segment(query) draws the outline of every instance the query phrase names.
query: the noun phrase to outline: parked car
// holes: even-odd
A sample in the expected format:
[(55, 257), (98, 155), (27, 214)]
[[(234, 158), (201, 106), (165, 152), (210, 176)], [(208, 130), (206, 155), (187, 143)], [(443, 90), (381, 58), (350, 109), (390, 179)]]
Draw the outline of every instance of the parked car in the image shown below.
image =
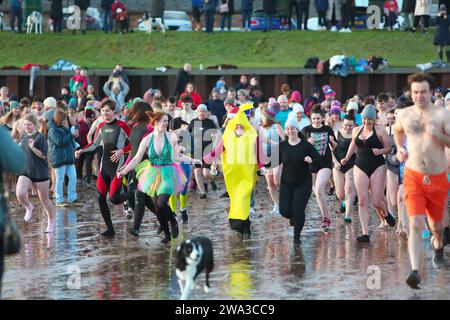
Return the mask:
[[(251, 21), (251, 30), (255, 30), (256, 31), (261, 30), (265, 30), (266, 28), (265, 12), (261, 10), (257, 10), (252, 14)], [(274, 15), (271, 19), (270, 28), (266, 29), (273, 30), (280, 30), (280, 18), (275, 16)], [(292, 29), (297, 29), (297, 24), (295, 20), (291, 18)]]
[[(89, 30), (102, 30), (103, 28), (103, 21), (102, 21), (100, 13), (98, 9), (93, 7), (88, 7), (87, 11), (86, 12), (86, 29)], [(63, 28), (67, 28), (67, 24), (66, 23), (69, 16), (74, 12), (69, 10), (70, 6), (68, 7), (63, 8), (63, 20), (62, 24)]]
[[(178, 31), (192, 31), (192, 26), (191, 22), (187, 13), (183, 11), (164, 11), (164, 23), (167, 30)], [(147, 27), (145, 23), (141, 19), (138, 25), (138, 31), (144, 31), (145, 33)]]

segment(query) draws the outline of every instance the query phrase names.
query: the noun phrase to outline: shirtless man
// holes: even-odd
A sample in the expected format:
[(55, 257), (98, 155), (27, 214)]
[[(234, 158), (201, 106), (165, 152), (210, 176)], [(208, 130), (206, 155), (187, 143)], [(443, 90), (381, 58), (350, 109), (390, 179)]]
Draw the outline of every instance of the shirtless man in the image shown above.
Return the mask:
[(418, 289), (421, 281), (418, 269), (423, 247), (421, 236), (424, 229), (427, 218), (434, 237), (432, 244), (434, 249), (433, 262), (434, 267), (442, 267), (444, 263), (444, 256), (442, 239), (443, 231), (443, 221), (449, 186), (447, 178), (447, 170), (445, 148), (450, 146), (450, 111), (434, 106), (431, 101), (432, 93), (432, 87), (434, 80), (430, 75), (418, 73), (408, 76), (408, 83), (411, 89), (414, 105), (400, 111), (394, 130), (394, 138), (397, 146), (403, 146), (406, 137), (408, 141), (408, 150), (402, 147), (398, 148), (397, 157), (400, 161), (406, 161), (404, 177), (405, 203), (410, 221), (409, 228), (408, 248), (412, 270), (406, 281), (411, 288)]

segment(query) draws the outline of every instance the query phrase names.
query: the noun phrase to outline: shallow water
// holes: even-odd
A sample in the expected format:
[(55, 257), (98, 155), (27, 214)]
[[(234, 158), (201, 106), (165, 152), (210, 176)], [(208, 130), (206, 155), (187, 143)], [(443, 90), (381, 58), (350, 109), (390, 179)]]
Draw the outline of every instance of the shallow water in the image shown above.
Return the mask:
[[(422, 270), (422, 290), (412, 290), (404, 282), (410, 270), (406, 241), (398, 237), (393, 228), (383, 231), (376, 228), (380, 221), (372, 210), (370, 220), (371, 244), (358, 244), (355, 239), (360, 232), (359, 219), (355, 217), (352, 225), (343, 224), (343, 214), (336, 214), (339, 205), (334, 196), (329, 197), (332, 227), (327, 235), (321, 230), (319, 209), (313, 196), (308, 204), (306, 222), (300, 247), (292, 244), (292, 229), (283, 217), (273, 218), (270, 213), (272, 206), (264, 181), (260, 178), (256, 192), (256, 217), (252, 223), (252, 237), (237, 245), (228, 224), (226, 208), (229, 200), (218, 198), (224, 190), (223, 180), (218, 182), (219, 190), (210, 193), (205, 201), (192, 192), (188, 202), (189, 222), (184, 224), (180, 220), (180, 236), (169, 245), (160, 243), (161, 235), (156, 234), (156, 218), (150, 213), (145, 215), (139, 238), (129, 235), (125, 229), (132, 224), (116, 209), (111, 210), (117, 235), (114, 239), (102, 239), (97, 235), (104, 230), (104, 224), (97, 206), (95, 190), (91, 188), (78, 188), (83, 205), (72, 208), (57, 208), (55, 234), (44, 234), (45, 220), (41, 206), (34, 197), (35, 211), (31, 223), (23, 222), (24, 211), (15, 200), (11, 206), (22, 236), (22, 249), (20, 253), (6, 258), (6, 271), (3, 278), (3, 299), (178, 299), (180, 294), (174, 267), (174, 255), (177, 244), (184, 239), (196, 235), (207, 236), (213, 241), (215, 264), (210, 280), (213, 291), (207, 294), (203, 292), (204, 274), (200, 275), (197, 281), (198, 288), (191, 292), (190, 299), (426, 299), (448, 299), (450, 295), (449, 261), (443, 269), (435, 270), (431, 263), (432, 252), (428, 240), (424, 240), (425, 254)], [(448, 246), (445, 258), (450, 259)], [(76, 279), (80, 279), (78, 288)]]

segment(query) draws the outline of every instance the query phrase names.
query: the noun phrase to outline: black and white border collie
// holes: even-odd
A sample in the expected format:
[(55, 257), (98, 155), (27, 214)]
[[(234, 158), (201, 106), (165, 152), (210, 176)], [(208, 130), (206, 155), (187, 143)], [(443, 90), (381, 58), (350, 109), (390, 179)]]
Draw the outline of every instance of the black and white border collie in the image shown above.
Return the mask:
[(208, 293), (210, 289), (209, 279), (209, 275), (214, 266), (213, 255), (213, 250), (211, 241), (205, 237), (197, 236), (182, 242), (177, 248), (175, 265), (176, 267), (176, 273), (181, 292), (181, 296), (180, 300), (184, 300), (188, 299), (189, 294), (192, 289), (194, 289), (195, 281), (198, 275), (205, 269), (205, 277), (206, 283), (203, 290)]

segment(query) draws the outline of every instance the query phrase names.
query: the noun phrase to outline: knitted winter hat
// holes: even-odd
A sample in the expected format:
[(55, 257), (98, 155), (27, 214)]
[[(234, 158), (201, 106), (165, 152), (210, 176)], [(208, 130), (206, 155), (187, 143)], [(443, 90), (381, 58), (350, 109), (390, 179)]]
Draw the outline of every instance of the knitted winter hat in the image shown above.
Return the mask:
[(367, 104), (361, 113), (361, 115), (362, 119), (366, 119), (376, 121), (377, 115), (377, 114), (376, 110), (374, 106), (370, 104)]
[(302, 97), (301, 93), (297, 90), (296, 89), (293, 93), (292, 91), (291, 97), (291, 101), (294, 102), (301, 103), (302, 101)]
[(333, 89), (329, 88), (325, 93), (325, 98), (327, 99), (335, 96), (336, 94), (336, 93)]
[(277, 101), (272, 101), (268, 104), (267, 108), (263, 109), (263, 115), (268, 119), (273, 121), (280, 107), (280, 106)]

